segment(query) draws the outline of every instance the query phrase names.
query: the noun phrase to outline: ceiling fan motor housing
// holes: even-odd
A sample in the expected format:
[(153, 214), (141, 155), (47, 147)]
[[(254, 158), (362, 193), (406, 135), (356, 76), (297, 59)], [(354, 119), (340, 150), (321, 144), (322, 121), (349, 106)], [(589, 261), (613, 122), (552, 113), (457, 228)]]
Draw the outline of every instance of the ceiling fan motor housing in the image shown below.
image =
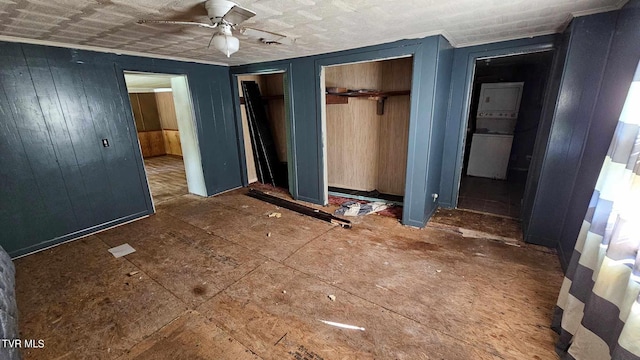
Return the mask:
[(207, 0), (205, 3), (205, 7), (207, 11), (208, 15), (210, 19), (217, 22), (222, 19), (222, 17), (230, 11), (232, 7), (236, 5), (235, 3), (230, 1), (224, 0)]

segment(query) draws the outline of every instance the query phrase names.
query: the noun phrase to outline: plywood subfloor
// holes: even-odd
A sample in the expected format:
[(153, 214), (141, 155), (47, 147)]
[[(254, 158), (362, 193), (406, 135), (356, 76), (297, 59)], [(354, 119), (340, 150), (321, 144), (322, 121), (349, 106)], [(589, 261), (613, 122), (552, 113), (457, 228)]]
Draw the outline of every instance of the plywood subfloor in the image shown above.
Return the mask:
[(156, 206), (161, 203), (177, 196), (188, 194), (188, 190), (183, 159), (176, 156), (158, 156), (144, 159), (146, 173), (153, 200)]
[[(21, 339), (45, 339), (45, 348), (24, 350), (24, 359), (481, 359), (555, 359), (554, 334), (549, 328), (551, 313), (563, 278), (556, 255), (525, 246), (516, 247), (480, 238), (467, 238), (446, 229), (428, 228), (421, 230), (401, 226), (396, 219), (372, 215), (355, 219), (354, 229), (344, 229), (247, 197), (244, 189), (209, 198), (184, 195), (161, 203), (155, 216), (16, 260)], [(116, 260), (106, 249), (127, 242), (138, 251)], [(365, 330), (345, 329), (329, 325), (322, 320), (357, 326)], [(282, 213), (281, 218), (267, 216), (273, 212)]]
[(435, 228), (447, 229), (457, 231), (461, 233), (467, 232), (468, 233), (474, 232), (480, 235), (485, 234), (487, 238), (499, 238), (512, 240), (514, 242), (521, 242), (523, 234), (520, 221), (515, 219), (471, 211), (451, 209), (445, 209), (439, 208), (429, 221), (427, 226)]

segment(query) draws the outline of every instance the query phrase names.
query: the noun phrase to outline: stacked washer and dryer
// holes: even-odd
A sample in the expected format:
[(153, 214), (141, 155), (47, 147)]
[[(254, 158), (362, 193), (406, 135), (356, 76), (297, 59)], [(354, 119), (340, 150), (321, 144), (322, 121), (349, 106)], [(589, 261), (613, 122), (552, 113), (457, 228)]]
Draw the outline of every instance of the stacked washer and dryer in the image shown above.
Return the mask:
[(524, 82), (513, 82), (511, 83), (482, 83), (481, 88), (476, 118), (476, 129), (472, 136), (471, 145), (466, 175), (496, 179), (506, 179), (514, 132), (518, 116)]

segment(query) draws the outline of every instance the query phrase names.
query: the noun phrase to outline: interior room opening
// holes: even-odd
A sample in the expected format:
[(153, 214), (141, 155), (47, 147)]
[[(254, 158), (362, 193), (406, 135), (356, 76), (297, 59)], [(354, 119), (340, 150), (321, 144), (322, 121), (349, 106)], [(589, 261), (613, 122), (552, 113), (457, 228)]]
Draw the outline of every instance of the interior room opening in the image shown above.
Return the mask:
[(521, 218), (521, 205), (529, 168), (531, 163), (554, 51), (544, 51), (532, 53), (481, 59), (476, 60), (464, 148), (464, 158), (458, 198), (458, 208), (514, 218)]
[(321, 83), (326, 94), (322, 105), (323, 125), (323, 133), (325, 148), (325, 182), (327, 186), (327, 203), (339, 205), (344, 197), (360, 201), (383, 202), (389, 204), (402, 205), (404, 200), (407, 162), (410, 109), (410, 93), (413, 70), (413, 56), (328, 66), (323, 67)]
[(206, 196), (200, 155), (194, 123), (193, 107), (186, 76), (181, 75), (131, 72), (125, 72), (125, 80), (137, 132), (139, 145), (144, 162), (145, 171), (150, 192), (155, 205), (170, 199), (189, 193)]
[(238, 92), (239, 99), (245, 151), (245, 161), (248, 183), (255, 187), (276, 188), (284, 192), (290, 192), (289, 165), (289, 144), (287, 130), (288, 108), (286, 104), (285, 77), (285, 72), (274, 72), (276, 73), (246, 74), (237, 76)]

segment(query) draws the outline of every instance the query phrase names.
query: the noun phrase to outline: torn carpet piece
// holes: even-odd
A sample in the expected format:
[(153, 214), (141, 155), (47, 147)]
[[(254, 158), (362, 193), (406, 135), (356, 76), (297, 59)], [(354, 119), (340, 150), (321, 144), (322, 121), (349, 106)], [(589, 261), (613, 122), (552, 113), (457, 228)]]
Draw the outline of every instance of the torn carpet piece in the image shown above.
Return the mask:
[(335, 211), (335, 215), (354, 216), (363, 216), (384, 210), (389, 207), (386, 203), (382, 202), (378, 202), (362, 203), (355, 201), (350, 201), (342, 204), (340, 208)]

